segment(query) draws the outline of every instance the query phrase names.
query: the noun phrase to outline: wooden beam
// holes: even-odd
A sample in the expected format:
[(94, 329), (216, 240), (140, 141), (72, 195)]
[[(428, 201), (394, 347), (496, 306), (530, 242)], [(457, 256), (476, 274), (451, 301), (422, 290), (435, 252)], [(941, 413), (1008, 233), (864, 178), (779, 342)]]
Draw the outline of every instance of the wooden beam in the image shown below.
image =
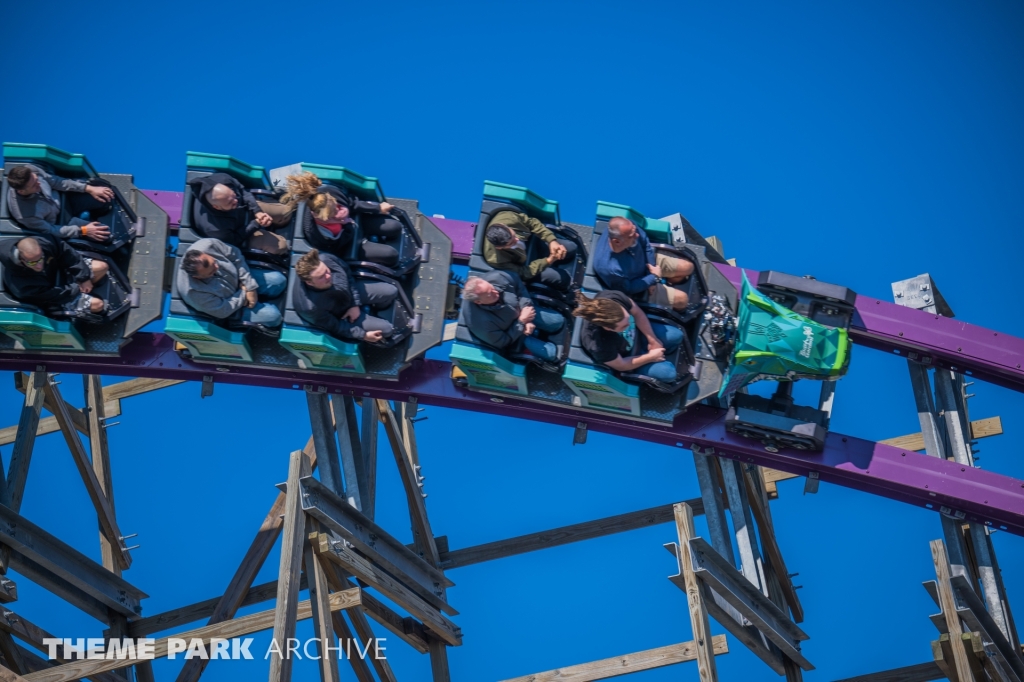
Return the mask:
[[(309, 585), (309, 599), (312, 610), (312, 615), (321, 682), (341, 682), (337, 655), (331, 653), (334, 643), (334, 621), (339, 620), (344, 621), (340, 614), (335, 614), (330, 610), (329, 599), (330, 592), (324, 568), (322, 564), (324, 560), (313, 552), (311, 544), (307, 541), (303, 546), (303, 566)], [(316, 536), (319, 529), (316, 523), (307, 518), (306, 525), (306, 534)]]
[[(280, 535), (284, 520), (286, 497), (284, 493), (279, 493), (237, 569), (224, 593), (219, 599), (210, 614), (209, 625), (230, 620), (244, 604), (252, 590), (252, 584)], [(175, 682), (195, 682), (201, 676), (209, 661), (199, 658), (187, 659)], [(311, 471), (317, 466), (317, 458), (314, 446), (314, 441), (311, 436), (302, 452), (309, 459)], [(268, 595), (268, 599), (276, 595), (277, 582), (274, 581), (274, 595)], [(132, 625), (129, 630), (134, 633), (137, 629)]]
[[(309, 461), (300, 449), (291, 454), (287, 484), (276, 607), (275, 612), (273, 638), (279, 652), (286, 651), (287, 640), (294, 637), (295, 633), (300, 573), (304, 541), (304, 515), (301, 505), (299, 479), (310, 473)], [(293, 661), (289, 655), (284, 657), (274, 652), (270, 657), (270, 667), (269, 682), (291, 682)]]
[(13, 671), (5, 667), (0, 666), (0, 681), (5, 682), (25, 682), (26, 678), (19, 675)]
[(328, 488), (340, 496), (344, 496), (343, 476), (339, 456), (329, 396), (325, 393), (317, 392), (310, 386), (305, 386), (305, 392), (312, 433), (316, 451), (320, 461), (320, 480)]
[(929, 682), (946, 678), (946, 676), (933, 661), (919, 664), (842, 679), (835, 682)]
[(322, 533), (316, 539), (314, 551), (325, 556), (348, 573), (354, 575), (369, 586), (373, 587), (423, 621), (424, 625), (451, 644), (457, 646), (462, 644), (460, 629), (437, 609), (423, 600), (420, 596), (366, 559), (341, 544), (333, 545), (326, 534)]
[[(49, 649), (42, 640), (56, 638), (52, 634), (31, 622), (23, 616), (5, 608), (0, 614), (0, 628), (4, 633), (18, 637), (27, 644), (39, 651), (48, 653)], [(123, 678), (108, 672), (109, 673), (99, 673), (90, 677), (96, 682), (123, 682)], [(20, 656), (27, 662), (26, 672), (32, 672), (39, 668), (32, 664), (29, 657), (25, 655), (25, 651), (18, 647)], [(55, 662), (59, 664), (66, 661), (58, 657)]]
[(775, 535), (773, 524), (770, 517), (770, 511), (763, 503), (758, 491), (759, 487), (753, 477), (752, 472), (741, 465), (749, 492), (748, 497), (753, 515), (757, 524), (762, 548), (775, 573), (781, 591), (786, 603), (790, 608), (794, 622), (799, 623), (803, 621), (804, 613), (798, 597), (795, 590)]
[[(664, 667), (695, 660), (697, 659), (697, 647), (694, 641), (687, 642), (597, 661), (509, 679), (502, 682), (587, 682), (612, 678), (632, 673)], [(723, 655), (729, 652), (725, 635), (715, 635), (712, 640), (715, 655)]]
[[(36, 437), (61, 431), (59, 425), (55, 417), (50, 416), (39, 420), (36, 430)], [(17, 426), (6, 427), (0, 430), (0, 445), (5, 445), (15, 442)], [(115, 401), (104, 402), (104, 412), (108, 419), (122, 415), (120, 401)], [(82, 414), (80, 411), (70, 407), (73, 421), (75, 414)], [(85, 429), (79, 429), (81, 434), (87, 436), (89, 435)]]
[[(666, 523), (674, 522), (674, 505), (668, 504), (591, 521), (584, 522), (460, 549), (441, 554), (441, 566), (446, 569), (470, 565), (591, 539)], [(699, 497), (681, 502), (690, 506), (695, 516), (704, 514), (704, 503)]]
[[(338, 645), (343, 651), (350, 647), (352, 642), (358, 642), (341, 612), (331, 614), (334, 631), (338, 638)], [(365, 659), (357, 654), (348, 656), (349, 663), (358, 682), (376, 682)], [(318, 560), (317, 562), (322, 564), (327, 562)], [(362, 647), (361, 642), (357, 646)], [(333, 566), (328, 567), (333, 570)], [(349, 613), (358, 611), (354, 610)], [(369, 651), (368, 647), (365, 651)]]
[[(198, 639), (208, 646), (212, 638), (227, 639), (241, 637), (272, 628), (275, 622), (276, 610), (268, 610), (229, 621), (173, 635), (173, 637), (187, 640)], [(100, 673), (131, 666), (138, 661), (131, 659), (115, 659), (91, 660), (78, 660), (59, 666), (25, 676), (27, 682), (69, 682)], [(334, 611), (354, 608), (360, 605), (362, 592), (360, 588), (335, 593), (330, 595), (330, 610)], [(311, 603), (307, 600), (297, 604), (295, 620), (303, 620), (311, 618), (312, 612)], [(166, 657), (168, 653), (168, 638), (162, 638), (153, 643), (154, 658)]]
[(950, 664), (950, 672), (955, 672), (960, 682), (972, 682), (973, 678), (966, 652), (961, 636), (963, 632), (961, 626), (951, 585), (949, 563), (943, 540), (933, 540), (930, 544), (937, 580), (937, 585), (941, 608), (945, 616), (953, 660)]
[(115, 559), (122, 570), (130, 568), (131, 563), (130, 555), (124, 548), (121, 540), (122, 534), (117, 523), (114, 513), (105, 496), (101, 485), (94, 471), (89, 457), (85, 450), (78, 433), (71, 422), (68, 407), (52, 379), (47, 381), (44, 389), (48, 399), (55, 410), (55, 414), (75, 463), (85, 484), (88, 493), (96, 510), (101, 528), (113, 547), (117, 548)]
[[(110, 464), (108, 444), (104, 422), (106, 418), (102, 397), (102, 386), (100, 377), (95, 375), (83, 375), (85, 393), (86, 415), (89, 429), (90, 449), (93, 470), (112, 513), (116, 513)], [(100, 527), (99, 536), (101, 552), (101, 562), (106, 569), (121, 576), (121, 569), (115, 555), (120, 552), (120, 543), (113, 544)]]
[(710, 646), (712, 639), (708, 614), (705, 608), (699, 582), (693, 569), (689, 550), (690, 540), (696, 536), (694, 525), (692, 508), (684, 503), (674, 505), (674, 514), (679, 546), (677, 557), (680, 571), (685, 586), (688, 608), (698, 664), (698, 672), (701, 682), (716, 682), (718, 678), (714, 655)]
[(440, 566), (440, 560), (434, 541), (423, 497), (422, 489), (414, 463), (405, 445), (397, 420), (387, 400), (376, 400), (378, 410), (384, 423), (384, 428), (392, 449), (406, 493), (414, 539), (420, 553), (427, 562), (434, 566)]
[(344, 496), (350, 504), (360, 511), (364, 509), (362, 499), (366, 492), (368, 482), (356, 418), (354, 399), (350, 396), (336, 396), (330, 400), (334, 421), (334, 426), (337, 433), (340, 453), (344, 475)]
[(374, 519), (375, 513), (378, 433), (379, 416), (376, 399), (364, 398), (361, 402), (362, 410), (361, 447), (366, 475), (366, 491), (361, 495), (362, 511), (368, 518)]
[[(347, 614), (351, 618), (356, 638), (361, 642), (366, 645), (373, 640), (375, 636), (367, 621), (362, 609), (350, 609)], [(340, 591), (351, 588), (351, 584), (342, 570), (337, 566), (329, 562), (321, 561), (327, 581), (331, 589), (335, 591)], [(386, 658), (371, 657), (371, 662), (381, 682), (398, 682)], [(352, 634), (340, 614), (335, 616), (335, 626), (339, 639), (352, 638)], [(360, 682), (364, 682), (364, 673), (369, 673), (352, 661), (353, 670)], [(367, 609), (370, 596), (364, 592), (362, 608)], [(420, 653), (427, 653), (427, 644), (424, 638), (423, 649), (417, 648)], [(373, 682), (372, 675), (367, 682)], [(392, 612), (392, 616), (399, 617)], [(394, 631), (394, 627), (388, 627)]]

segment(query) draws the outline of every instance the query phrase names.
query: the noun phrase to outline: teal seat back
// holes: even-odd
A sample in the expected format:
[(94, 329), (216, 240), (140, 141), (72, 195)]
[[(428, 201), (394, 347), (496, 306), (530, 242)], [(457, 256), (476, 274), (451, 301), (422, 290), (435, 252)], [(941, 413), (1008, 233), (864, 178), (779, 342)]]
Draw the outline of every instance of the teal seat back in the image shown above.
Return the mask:
[(671, 244), (672, 240), (670, 223), (663, 220), (648, 218), (638, 211), (627, 205), (597, 201), (597, 222), (606, 224), (614, 217), (624, 217), (630, 220), (645, 231), (650, 241), (654, 243)]
[(605, 411), (622, 415), (641, 416), (640, 395), (640, 387), (623, 381), (611, 374), (596, 367), (569, 362), (562, 377), (563, 381), (579, 400), (581, 407)]
[(59, 175), (67, 177), (96, 177), (97, 173), (83, 154), (75, 154), (67, 152), (58, 148), (40, 144), (16, 143), (4, 142), (3, 147), (3, 154), (5, 163), (12, 162), (35, 163), (50, 168)]
[(223, 360), (253, 362), (251, 350), (244, 333), (225, 329), (207, 320), (189, 317), (181, 317), (172, 315), (167, 318), (165, 333), (188, 348), (194, 358), (201, 361), (212, 361)]
[(0, 309), (0, 332), (14, 339), (23, 350), (32, 351), (55, 351), (68, 350), (77, 351), (84, 350), (85, 346), (80, 335), (70, 322), (63, 320), (54, 320), (36, 312), (14, 309)]
[(341, 341), (315, 329), (308, 329), (285, 325), (279, 339), (279, 344), (297, 357), (301, 368), (308, 370), (320, 370), (334, 372), (365, 374), (366, 370), (359, 348), (359, 344)]
[(456, 341), (453, 345), (450, 356), (451, 362), (465, 374), (470, 388), (486, 392), (497, 391), (525, 396), (529, 395), (526, 376), (526, 367), (512, 362), (499, 354), (489, 349)]
[(265, 168), (261, 166), (251, 165), (227, 155), (188, 151), (187, 156), (187, 169), (191, 171), (208, 172), (208, 173), (223, 172), (232, 176), (248, 189), (261, 189), (270, 187)]

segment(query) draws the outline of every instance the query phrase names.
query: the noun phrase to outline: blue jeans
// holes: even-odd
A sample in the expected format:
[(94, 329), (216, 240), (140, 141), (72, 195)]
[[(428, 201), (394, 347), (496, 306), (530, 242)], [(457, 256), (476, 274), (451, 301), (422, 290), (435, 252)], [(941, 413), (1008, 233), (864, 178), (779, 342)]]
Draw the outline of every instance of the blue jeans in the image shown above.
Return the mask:
[(274, 328), (281, 326), (282, 322), (282, 316), (280, 311), (275, 305), (259, 302), (252, 308), (243, 308), (242, 317), (244, 321), (262, 324), (267, 327)]
[(533, 335), (522, 338), (527, 351), (541, 360), (552, 362), (558, 360), (557, 347), (553, 343), (542, 340), (536, 336), (538, 331), (552, 333), (560, 331), (565, 323), (564, 317), (559, 313), (535, 305), (536, 315), (533, 322), (536, 328)]
[[(675, 364), (666, 360), (658, 362), (649, 363), (637, 369), (634, 373), (650, 377), (666, 383), (675, 383), (678, 377)], [(666, 355), (670, 354), (679, 347), (683, 339), (682, 331), (678, 327), (651, 322), (651, 325), (655, 335), (665, 348)], [(632, 356), (642, 355), (648, 351), (648, 340), (638, 332), (637, 341), (633, 350)]]
[(287, 280), (286, 276), (275, 270), (269, 270), (253, 268), (249, 272), (258, 285), (258, 294), (260, 299), (267, 300), (275, 298), (281, 295), (284, 291), (287, 285)]

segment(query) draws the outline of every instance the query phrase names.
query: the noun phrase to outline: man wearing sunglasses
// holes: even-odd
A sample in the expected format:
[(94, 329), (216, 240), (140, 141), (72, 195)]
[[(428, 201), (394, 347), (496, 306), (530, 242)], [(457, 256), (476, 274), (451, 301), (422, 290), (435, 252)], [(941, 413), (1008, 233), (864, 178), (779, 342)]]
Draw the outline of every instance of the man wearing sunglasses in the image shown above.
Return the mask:
[(635, 299), (645, 299), (651, 303), (677, 310), (685, 310), (689, 303), (687, 294), (673, 286), (686, 280), (694, 271), (693, 264), (686, 260), (655, 252), (645, 232), (630, 220), (623, 217), (614, 217), (609, 222), (608, 230), (600, 236), (595, 247), (593, 264), (595, 273), (607, 288), (625, 293)]
[(0, 241), (0, 262), (5, 290), (15, 299), (48, 310), (61, 309), (73, 313), (102, 313), (107, 304), (98, 297), (90, 295), (95, 285), (107, 275), (108, 265), (103, 261), (82, 256), (65, 242), (48, 235), (41, 235), (33, 238), (9, 239)]

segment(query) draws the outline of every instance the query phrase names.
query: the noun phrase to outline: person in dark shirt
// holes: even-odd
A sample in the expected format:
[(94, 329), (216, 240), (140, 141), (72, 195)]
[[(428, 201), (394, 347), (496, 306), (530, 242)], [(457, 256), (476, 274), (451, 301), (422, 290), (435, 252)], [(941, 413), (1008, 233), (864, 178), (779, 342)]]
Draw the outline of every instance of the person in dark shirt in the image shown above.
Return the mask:
[(392, 335), (393, 327), (388, 321), (367, 314), (366, 309), (377, 311), (390, 307), (398, 294), (397, 288), (389, 283), (355, 280), (346, 263), (341, 259), (330, 254), (321, 254), (313, 248), (296, 262), (295, 270), (301, 281), (295, 288), (294, 305), (297, 312), (304, 320), (336, 337), (344, 339), (376, 343)]
[(3, 282), (6, 290), (15, 299), (47, 310), (60, 309), (74, 313), (85, 312), (102, 313), (107, 304), (100, 298), (90, 295), (95, 285), (107, 275), (109, 265), (101, 260), (84, 257), (65, 242), (50, 235), (41, 235), (37, 237), (7, 239), (0, 242), (0, 262), (3, 268)]
[[(555, 234), (539, 220), (523, 213), (507, 210), (496, 213), (486, 228), (483, 250), (484, 260), (494, 268), (515, 273), (525, 282), (539, 282), (562, 291), (568, 290), (572, 284), (570, 265), (576, 260), (577, 248), (575, 243), (567, 239), (557, 239)], [(548, 253), (532, 261), (526, 260), (530, 239), (537, 239), (542, 252)]]
[(518, 276), (510, 271), (493, 270), (482, 275), (469, 277), (463, 289), (462, 320), (473, 336), (495, 349), (516, 352), (523, 346), (531, 354), (542, 360), (553, 362), (558, 359), (556, 345), (537, 336), (538, 332), (553, 333), (559, 331), (564, 325), (564, 317), (555, 311), (536, 306)]
[(355, 231), (355, 218), (357, 213), (363, 236), (356, 255), (359, 259), (390, 267), (397, 266), (400, 256), (399, 251), (387, 242), (400, 238), (403, 230), (401, 222), (388, 215), (394, 206), (387, 202), (368, 201), (357, 199), (340, 187), (322, 184), (321, 180), (311, 172), (287, 176), (288, 191), (282, 198), (282, 203), (293, 204), (303, 200), (307, 202), (308, 214), (302, 226), (303, 236), (308, 243), (319, 250), (344, 258), (349, 256)]
[(666, 353), (672, 353), (682, 342), (682, 333), (677, 327), (651, 322), (637, 304), (623, 292), (606, 290), (599, 293), (592, 299), (578, 293), (574, 315), (583, 318), (580, 341), (583, 349), (595, 362), (620, 372), (646, 375), (667, 383), (674, 383), (678, 379), (675, 365), (665, 359)]
[[(110, 235), (109, 227), (93, 219), (109, 212), (115, 195), (111, 187), (98, 184), (99, 180), (82, 181), (63, 178), (46, 172), (41, 167), (31, 164), (12, 167), (7, 173), (8, 185), (8, 210), (15, 222), (25, 229), (35, 233), (48, 234), (61, 239), (86, 238), (99, 242), (106, 241)], [(57, 225), (61, 214), (59, 192), (64, 194), (71, 217), (67, 225)]]
[(672, 286), (686, 280), (694, 271), (693, 264), (685, 259), (672, 257), (659, 252), (655, 252), (645, 232), (625, 217), (614, 217), (609, 222), (608, 229), (600, 236), (594, 249), (593, 264), (594, 271), (605, 287), (616, 290), (652, 303), (677, 310), (683, 310), (689, 305), (688, 294)]
[[(200, 236), (215, 239), (239, 248), (255, 247), (276, 255), (287, 252), (288, 245), (284, 237), (269, 231), (272, 227), (287, 224), (291, 211), (285, 211), (276, 217), (269, 215), (270, 205), (257, 201), (241, 183), (227, 173), (214, 173), (188, 182), (193, 194), (192, 213), (193, 228)], [(258, 243), (251, 244), (254, 238)]]

